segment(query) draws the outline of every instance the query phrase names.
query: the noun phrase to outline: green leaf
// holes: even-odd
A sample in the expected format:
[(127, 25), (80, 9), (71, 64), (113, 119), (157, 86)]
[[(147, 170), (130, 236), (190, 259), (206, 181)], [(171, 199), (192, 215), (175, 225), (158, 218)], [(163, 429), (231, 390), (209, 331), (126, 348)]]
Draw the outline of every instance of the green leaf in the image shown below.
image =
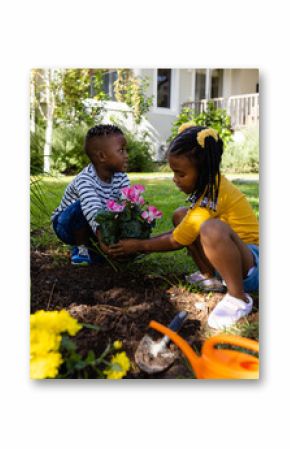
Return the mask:
[(87, 355), (87, 356), (85, 360), (87, 364), (92, 364), (96, 361), (96, 357), (94, 352), (91, 350), (90, 350)]
[(84, 369), (87, 365), (86, 361), (82, 360), (81, 360), (75, 364), (75, 369), (80, 370)]
[(81, 325), (85, 328), (94, 330), (98, 332), (100, 331), (101, 327), (99, 326), (87, 323), (81, 323)]
[(61, 347), (66, 350), (70, 352), (72, 352), (76, 350), (76, 345), (67, 335), (63, 335), (61, 343)]

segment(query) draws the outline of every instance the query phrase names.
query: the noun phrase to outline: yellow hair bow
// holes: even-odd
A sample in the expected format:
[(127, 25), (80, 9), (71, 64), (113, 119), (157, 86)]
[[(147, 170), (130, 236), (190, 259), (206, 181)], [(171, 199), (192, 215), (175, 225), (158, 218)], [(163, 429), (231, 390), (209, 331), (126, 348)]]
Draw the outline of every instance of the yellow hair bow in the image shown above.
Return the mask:
[(189, 128), (192, 127), (196, 126), (196, 123), (194, 121), (190, 121), (190, 122), (183, 123), (178, 129), (178, 134), (182, 133), (184, 130)]
[(218, 135), (217, 132), (213, 129), (212, 128), (208, 128), (201, 131), (197, 134), (197, 141), (199, 145), (203, 148), (205, 148), (205, 141), (206, 137), (210, 136), (214, 138), (217, 143), (218, 139)]

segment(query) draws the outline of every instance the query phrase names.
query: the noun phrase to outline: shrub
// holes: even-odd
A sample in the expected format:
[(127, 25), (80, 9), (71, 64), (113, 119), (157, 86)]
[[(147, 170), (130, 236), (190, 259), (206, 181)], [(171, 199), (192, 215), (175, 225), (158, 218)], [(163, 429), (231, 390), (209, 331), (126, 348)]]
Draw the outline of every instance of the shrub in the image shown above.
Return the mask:
[[(59, 127), (54, 130), (52, 148), (52, 168), (57, 172), (68, 175), (75, 174), (81, 170), (90, 162), (83, 149), (85, 136), (88, 128), (85, 124), (71, 127)], [(129, 161), (128, 171), (140, 172), (145, 171), (154, 171), (154, 165), (151, 154), (152, 150), (151, 145), (146, 138), (145, 132), (139, 136), (131, 132), (123, 126), (120, 126), (126, 136)]]
[(146, 136), (140, 137), (137, 136), (127, 130), (124, 130), (127, 142), (127, 146), (129, 161), (128, 171), (135, 172), (147, 172), (154, 171), (154, 165), (151, 154), (152, 150), (150, 143), (146, 140)]
[(243, 141), (233, 141), (229, 143), (224, 152), (222, 160), (222, 169), (229, 172), (252, 173), (257, 173), (259, 170), (259, 131), (257, 127), (250, 128), (246, 129), (242, 132)]
[(192, 122), (192, 126), (205, 126), (210, 127), (216, 130), (223, 141), (225, 148), (232, 139), (232, 134), (230, 118), (224, 109), (216, 109), (213, 103), (209, 101), (207, 108), (207, 110), (199, 114), (196, 114), (195, 111), (189, 108), (184, 108), (179, 115), (176, 120), (173, 124), (171, 131), (170, 142), (178, 133), (178, 128), (184, 123), (188, 122)]
[(88, 128), (86, 125), (77, 125), (79, 126), (65, 127), (56, 127), (53, 133), (52, 152), (52, 168), (58, 172), (67, 175), (74, 174), (82, 170), (89, 162), (89, 160), (83, 149), (85, 136), (87, 132)]

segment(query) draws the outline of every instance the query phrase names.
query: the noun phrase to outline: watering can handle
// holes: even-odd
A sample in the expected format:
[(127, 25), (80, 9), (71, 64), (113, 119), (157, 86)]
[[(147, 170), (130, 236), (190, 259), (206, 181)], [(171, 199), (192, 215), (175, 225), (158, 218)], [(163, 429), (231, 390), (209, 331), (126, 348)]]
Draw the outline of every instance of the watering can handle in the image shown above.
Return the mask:
[(219, 344), (228, 344), (236, 346), (250, 350), (259, 353), (259, 342), (243, 337), (224, 334), (220, 335), (214, 336), (207, 340), (205, 342), (203, 346), (203, 353), (207, 353), (210, 357), (215, 350), (215, 347)]
[[(218, 344), (229, 344), (245, 348), (257, 352), (259, 351), (259, 343), (255, 341), (242, 337), (230, 335), (221, 335), (214, 337), (212, 337), (204, 343), (202, 350), (202, 354), (206, 355), (207, 359), (215, 360), (214, 353), (216, 351), (215, 346)], [(193, 369), (197, 374), (203, 365), (202, 361), (203, 357), (198, 357), (188, 343), (176, 333), (156, 321), (150, 321), (149, 326), (150, 327), (168, 336), (181, 350), (190, 362)], [(227, 365), (224, 365), (223, 373), (219, 372), (217, 376), (215, 377), (210, 376), (209, 378), (258, 378), (258, 370), (252, 373), (251, 377), (232, 377), (232, 373), (230, 369)], [(207, 378), (203, 375), (196, 377)], [(246, 359), (246, 354), (244, 354), (244, 355)]]

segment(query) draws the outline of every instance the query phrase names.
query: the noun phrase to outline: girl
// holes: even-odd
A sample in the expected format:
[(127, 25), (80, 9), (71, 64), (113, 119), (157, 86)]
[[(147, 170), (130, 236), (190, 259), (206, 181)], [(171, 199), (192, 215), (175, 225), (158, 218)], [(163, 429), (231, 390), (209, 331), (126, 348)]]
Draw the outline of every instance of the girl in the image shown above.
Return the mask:
[[(210, 314), (208, 320), (209, 326), (219, 329), (231, 325), (251, 312), (253, 304), (253, 298), (247, 293), (258, 289), (259, 275), (258, 265), (259, 257), (259, 248), (258, 221), (246, 198), (233, 184), (220, 174), (220, 166), (223, 149), (223, 142), (213, 129), (188, 125), (182, 127), (179, 134), (171, 143), (168, 150), (168, 160), (174, 175), (173, 181), (179, 189), (189, 196), (190, 208), (179, 208), (174, 212), (173, 221), (175, 227), (173, 231), (145, 240), (137, 240), (133, 239), (121, 241), (107, 249), (108, 254), (115, 257), (137, 252), (154, 252), (176, 250), (186, 246), (200, 271), (186, 278), (191, 282), (200, 282), (205, 290), (222, 290), (224, 283), (227, 287), (227, 293)], [(220, 274), (223, 283), (217, 278)]]

